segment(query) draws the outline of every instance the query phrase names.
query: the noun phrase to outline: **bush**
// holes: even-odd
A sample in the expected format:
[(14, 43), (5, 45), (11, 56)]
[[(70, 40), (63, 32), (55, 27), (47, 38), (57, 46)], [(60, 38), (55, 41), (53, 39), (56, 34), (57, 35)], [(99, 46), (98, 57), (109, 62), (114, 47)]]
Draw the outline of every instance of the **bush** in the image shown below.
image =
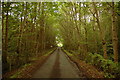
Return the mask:
[(88, 56), (87, 55), (85, 61), (88, 63), (92, 63), (94, 61), (90, 58), (94, 55), (93, 54), (89, 52), (88, 54), (87, 52)]
[(101, 65), (99, 66), (102, 71), (105, 71), (107, 67), (106, 68), (107, 64), (107, 59), (106, 61), (103, 57), (103, 59), (101, 59)]
[(111, 60), (107, 60), (103, 58), (104, 57), (99, 54), (95, 53), (96, 54), (88, 53), (88, 55), (85, 60), (87, 63), (90, 63), (94, 65), (98, 68), (102, 70), (103, 72), (104, 70), (105, 76), (106, 78), (110, 78), (119, 77), (120, 75), (120, 69), (119, 68), (120, 64), (119, 66)]
[(101, 60), (103, 59), (102, 56), (96, 53), (95, 53), (92, 58), (93, 58), (93, 65), (98, 66), (100, 66)]

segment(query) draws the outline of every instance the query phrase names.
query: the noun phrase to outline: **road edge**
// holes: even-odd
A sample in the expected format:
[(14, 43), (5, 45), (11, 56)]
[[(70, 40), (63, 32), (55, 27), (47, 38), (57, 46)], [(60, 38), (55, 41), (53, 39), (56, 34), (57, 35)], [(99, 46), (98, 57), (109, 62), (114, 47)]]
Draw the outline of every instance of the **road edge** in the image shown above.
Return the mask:
[[(32, 76), (36, 71), (36, 70), (42, 66), (47, 60), (52, 53), (56, 50), (56, 49), (57, 48), (53, 49), (48, 52), (47, 51), (47, 56), (46, 54), (40, 57), (40, 59), (35, 61), (31, 63), (32, 64), (25, 67), (26, 68), (22, 67), (17, 70), (12, 74), (8, 75), (4, 74), (6, 75), (3, 75), (2, 79), (11, 78), (11, 79), (14, 78), (32, 78)], [(18, 75), (20, 76), (16, 76), (16, 77), (14, 76), (18, 74), (16, 73), (20, 73)], [(10, 73), (12, 72), (8, 72), (8, 74)]]
[[(83, 74), (84, 75), (88, 78), (104, 78), (104, 77), (103, 73), (100, 72), (93, 66), (84, 62), (84, 61), (78, 59), (72, 56), (71, 56), (69, 52), (63, 49), (63, 52), (65, 52), (67, 56), (68, 56), (70, 60), (74, 62), (77, 66), (79, 70), (82, 70)], [(87, 68), (86, 67), (86, 66), (90, 66), (89, 69)], [(82, 63), (86, 65), (81, 65)], [(93, 71), (93, 70), (95, 70), (94, 74)], [(92, 69), (91, 70), (91, 68), (92, 68)]]

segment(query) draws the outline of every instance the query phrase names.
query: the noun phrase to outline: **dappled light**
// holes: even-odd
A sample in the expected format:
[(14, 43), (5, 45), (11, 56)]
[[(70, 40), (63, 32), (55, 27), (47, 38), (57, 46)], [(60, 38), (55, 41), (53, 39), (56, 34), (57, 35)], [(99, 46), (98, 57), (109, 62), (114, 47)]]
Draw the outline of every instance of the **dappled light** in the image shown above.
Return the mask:
[(120, 2), (79, 2), (74, 2), (4, 2), (0, 3), (2, 10), (2, 14), (0, 18), (2, 22), (0, 29), (2, 32), (0, 37), (2, 40), (0, 48), (0, 56), (2, 55), (2, 74), (3, 78), (29, 78), (27, 79), (36, 78), (120, 78), (120, 21)]
[(64, 45), (62, 43), (58, 43), (57, 45), (58, 47), (62, 47)]

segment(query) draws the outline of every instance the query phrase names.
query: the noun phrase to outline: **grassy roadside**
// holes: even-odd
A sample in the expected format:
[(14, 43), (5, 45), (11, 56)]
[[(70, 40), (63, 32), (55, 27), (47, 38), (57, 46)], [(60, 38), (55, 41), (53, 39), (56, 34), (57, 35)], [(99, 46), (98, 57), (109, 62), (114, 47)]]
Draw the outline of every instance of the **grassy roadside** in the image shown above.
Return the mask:
[(95, 67), (90, 64), (87, 64), (86, 62), (79, 59), (75, 57), (76, 56), (72, 54), (65, 50), (63, 50), (71, 60), (75, 63), (76, 63), (76, 64), (78, 67), (83, 73), (87, 78), (104, 78), (104, 73), (100, 71), (98, 71)]
[(2, 77), (4, 78), (31, 78), (32, 77), (32, 73), (33, 75), (35, 71), (45, 62), (50, 55), (54, 52), (55, 48), (51, 50), (44, 53), (46, 54), (43, 55), (38, 57), (34, 57), (32, 62), (27, 64), (26, 64), (13, 72), (9, 72), (6, 74), (9, 74)]

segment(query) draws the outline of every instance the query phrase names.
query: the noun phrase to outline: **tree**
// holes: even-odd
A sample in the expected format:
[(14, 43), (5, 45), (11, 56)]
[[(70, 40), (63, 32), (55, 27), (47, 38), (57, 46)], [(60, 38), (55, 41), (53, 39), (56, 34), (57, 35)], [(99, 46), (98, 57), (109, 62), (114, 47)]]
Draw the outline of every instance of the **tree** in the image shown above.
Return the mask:
[(113, 48), (114, 56), (114, 60), (117, 64), (118, 60), (118, 38), (117, 31), (116, 22), (115, 15), (116, 15), (115, 11), (114, 2), (112, 2), (112, 34)]
[(97, 8), (96, 10), (96, 5), (93, 1), (94, 10), (96, 15), (97, 24), (100, 31), (100, 36), (102, 41), (102, 45), (104, 54), (104, 58), (107, 59), (107, 51), (106, 44), (105, 37), (103, 33), (103, 30), (100, 24), (98, 13)]

